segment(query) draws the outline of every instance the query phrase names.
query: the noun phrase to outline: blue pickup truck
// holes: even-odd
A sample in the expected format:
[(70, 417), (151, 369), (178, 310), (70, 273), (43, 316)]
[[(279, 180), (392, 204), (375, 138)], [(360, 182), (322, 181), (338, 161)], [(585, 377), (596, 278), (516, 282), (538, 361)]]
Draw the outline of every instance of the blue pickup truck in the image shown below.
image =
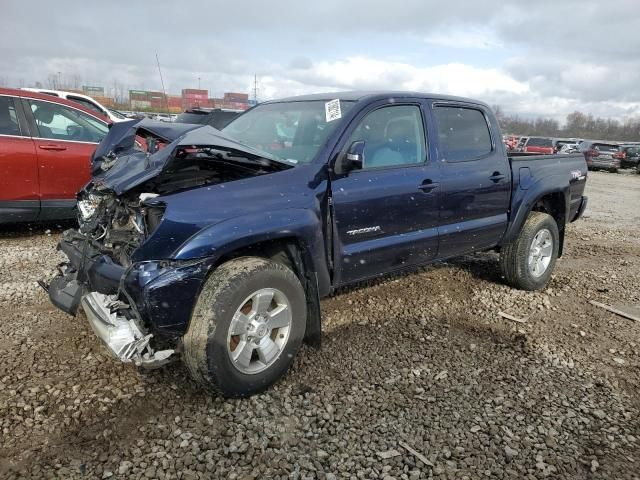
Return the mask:
[(404, 92), (351, 92), (303, 96), (263, 103), (242, 114), (220, 131), (208, 126), (141, 121), (114, 125), (93, 156), (94, 178), (78, 195), (79, 229), (66, 231), (58, 247), (69, 257), (47, 287), (52, 303), (74, 316), (81, 305), (94, 331), (117, 359), (150, 369), (180, 357), (196, 381), (227, 396), (246, 396), (263, 390), (286, 373), (303, 341), (319, 345), (321, 326), (320, 300), (342, 286), (472, 252), (496, 249), (505, 281), (517, 289), (538, 290), (548, 283), (557, 258), (562, 255), (566, 226), (580, 217), (588, 201), (583, 195), (588, 170), (583, 155), (507, 156), (495, 116), (486, 104), (465, 98)]

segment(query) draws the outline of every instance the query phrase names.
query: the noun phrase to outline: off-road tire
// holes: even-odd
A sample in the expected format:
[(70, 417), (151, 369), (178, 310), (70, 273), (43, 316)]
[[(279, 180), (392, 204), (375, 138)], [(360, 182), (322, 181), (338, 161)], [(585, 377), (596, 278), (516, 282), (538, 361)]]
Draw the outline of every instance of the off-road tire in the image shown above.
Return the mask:
[[(500, 255), (500, 268), (507, 283), (513, 287), (524, 290), (539, 290), (545, 287), (550, 279), (557, 259), (559, 246), (559, 236), (558, 227), (555, 219), (546, 213), (538, 212), (531, 212), (516, 239), (512, 242), (502, 247)], [(537, 278), (529, 271), (528, 262), (530, 249), (533, 239), (541, 229), (547, 229), (551, 233), (553, 244), (551, 260), (545, 272)]]
[[(219, 266), (208, 278), (199, 296), (187, 331), (183, 338), (183, 359), (192, 377), (207, 389), (227, 397), (245, 397), (261, 392), (281, 378), (291, 366), (304, 338), (306, 323), (306, 303), (304, 290), (297, 276), (288, 268), (282, 264), (258, 257), (240, 257), (229, 261)], [(288, 339), (275, 363), (259, 373), (247, 374), (240, 371), (233, 364), (228, 352), (228, 332), (233, 315), (247, 296), (262, 288), (274, 288), (283, 292), (289, 300), (292, 314), (292, 320)]]

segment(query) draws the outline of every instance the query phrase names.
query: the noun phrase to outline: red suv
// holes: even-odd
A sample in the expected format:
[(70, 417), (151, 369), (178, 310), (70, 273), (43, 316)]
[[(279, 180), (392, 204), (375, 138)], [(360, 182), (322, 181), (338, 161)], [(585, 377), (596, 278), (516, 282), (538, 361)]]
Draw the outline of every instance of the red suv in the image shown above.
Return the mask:
[(74, 102), (46, 95), (20, 90), (0, 88), (0, 223), (71, 218), (75, 217), (75, 194), (90, 179), (90, 158), (97, 145), (108, 132), (109, 120)]

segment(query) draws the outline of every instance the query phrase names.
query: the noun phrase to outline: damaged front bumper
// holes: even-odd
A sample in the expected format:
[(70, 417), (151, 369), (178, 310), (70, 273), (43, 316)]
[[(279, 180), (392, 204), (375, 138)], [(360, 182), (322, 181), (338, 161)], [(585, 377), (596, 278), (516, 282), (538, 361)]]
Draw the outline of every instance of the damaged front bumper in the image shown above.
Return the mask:
[(127, 269), (117, 264), (108, 256), (103, 254), (97, 249), (81, 234), (74, 230), (66, 230), (58, 247), (70, 260), (59, 266), (59, 274), (45, 287), (53, 304), (67, 313), (76, 315), (78, 308), (82, 307), (93, 330), (114, 357), (124, 362), (147, 368), (154, 368), (167, 364), (175, 349), (154, 350), (150, 341), (154, 335), (148, 332), (137, 309), (119, 299), (120, 281), (125, 278)]
[[(45, 286), (53, 305), (74, 316), (81, 305), (94, 331), (114, 356), (124, 362), (131, 362), (144, 367), (154, 367), (164, 364), (175, 352), (180, 338), (186, 331), (193, 307), (209, 267), (208, 260), (180, 261), (161, 260), (137, 262), (126, 268), (114, 262), (110, 256), (102, 252), (85, 236), (74, 230), (66, 230), (58, 247), (69, 259), (59, 266), (59, 274)], [(161, 343), (162, 349), (154, 350)]]
[(109, 256), (103, 254), (89, 243), (83, 235), (74, 230), (68, 230), (63, 233), (63, 237), (58, 246), (70, 261), (59, 265), (59, 273), (49, 284), (47, 288), (50, 299), (54, 305), (68, 314), (76, 315), (82, 296), (89, 291), (97, 291), (104, 294), (117, 294), (120, 281), (125, 272), (125, 268), (114, 263)]
[(92, 329), (113, 355), (125, 363), (132, 362), (138, 366), (149, 368), (155, 368), (166, 364), (175, 352), (173, 349), (154, 351), (150, 345), (152, 334), (145, 334), (141, 329), (135, 319), (130, 319), (120, 313), (122, 309), (129, 306), (119, 301), (116, 296), (108, 296), (94, 291), (83, 296), (82, 305)]

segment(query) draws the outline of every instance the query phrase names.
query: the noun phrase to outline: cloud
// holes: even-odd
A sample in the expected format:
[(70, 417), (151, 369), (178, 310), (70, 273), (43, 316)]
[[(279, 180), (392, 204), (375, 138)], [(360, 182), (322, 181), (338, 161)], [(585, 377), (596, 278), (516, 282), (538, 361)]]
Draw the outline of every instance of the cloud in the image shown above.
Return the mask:
[(490, 49), (503, 48), (503, 42), (496, 37), (495, 33), (485, 28), (471, 27), (466, 28), (456, 27), (437, 31), (427, 35), (423, 40), (428, 44), (441, 47), (461, 49)]
[(167, 0), (117, 1), (85, 3), (62, 1), (54, 9), (45, 0), (4, 4), (0, 24), (4, 42), (0, 42), (0, 73), (14, 85), (42, 80), (60, 71), (63, 78), (81, 77), (84, 82), (108, 87), (116, 82), (127, 88), (160, 89), (155, 54), (159, 54), (167, 87), (173, 93), (200, 83), (215, 95), (231, 90), (251, 91), (254, 74), (259, 75), (260, 97), (269, 98), (319, 91), (351, 89), (409, 89), (477, 97), (511, 112), (562, 116), (575, 108), (605, 115), (633, 115), (640, 101), (640, 34), (640, 18), (637, 0), (537, 0), (486, 0), (478, 3), (465, 0), (405, 0), (398, 5), (368, 0), (324, 0), (320, 2), (236, 0), (232, 2), (196, 0), (183, 4)]

